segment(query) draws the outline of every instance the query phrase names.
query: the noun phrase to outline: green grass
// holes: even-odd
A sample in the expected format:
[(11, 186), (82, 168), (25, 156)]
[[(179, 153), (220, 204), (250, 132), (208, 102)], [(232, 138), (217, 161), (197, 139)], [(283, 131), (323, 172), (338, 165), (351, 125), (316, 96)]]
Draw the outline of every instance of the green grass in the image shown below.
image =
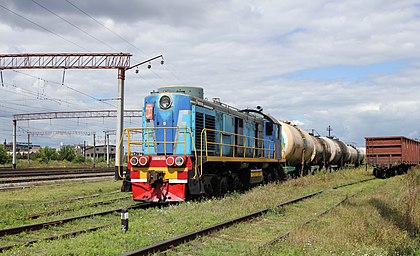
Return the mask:
[[(38, 254), (59, 255), (116, 255), (158, 242), (171, 237), (202, 228), (264, 208), (272, 209), (269, 213), (248, 223), (238, 224), (230, 228), (220, 231), (178, 247), (167, 255), (173, 255), (176, 251), (192, 255), (268, 255), (301, 254), (323, 255), (365, 252), (372, 254), (386, 254), (398, 248), (405, 252), (414, 252), (416, 239), (409, 236), (400, 237), (405, 232), (398, 228), (385, 228), (396, 221), (386, 219), (380, 209), (386, 212), (391, 206), (399, 215), (392, 211), (390, 216), (401, 217), (406, 213), (418, 227), (418, 217), (411, 212), (418, 212), (417, 198), (411, 198), (404, 187), (407, 182), (418, 186), (418, 181), (407, 181), (409, 175), (395, 177), (387, 180), (375, 180), (331, 191), (332, 186), (372, 177), (370, 172), (360, 168), (355, 170), (348, 170), (331, 173), (321, 173), (277, 184), (257, 187), (243, 194), (234, 193), (222, 199), (212, 199), (199, 202), (194, 201), (159, 209), (154, 208), (143, 210), (129, 210), (129, 232), (123, 233), (120, 228), (120, 216), (116, 214), (70, 223), (64, 226), (20, 236), (20, 240), (12, 236), (7, 237), (8, 241), (23, 240), (58, 232), (65, 232), (106, 224), (110, 226), (97, 231), (70, 238), (47, 242), (40, 242), (28, 247), (20, 247), (10, 251), (6, 251), (4, 255), (34, 255)], [(119, 182), (105, 181), (82, 185), (40, 187), (21, 191), (1, 192), (0, 204), (7, 203), (9, 210), (18, 211), (19, 204), (29, 205), (31, 201), (44, 202), (85, 194), (111, 191), (120, 186)], [(328, 214), (305, 226), (300, 225), (303, 221), (313, 217), (333, 205), (342, 198), (357, 193), (355, 197), (350, 198), (348, 203), (337, 208)], [(322, 189), (327, 189), (323, 194), (290, 206), (278, 209), (275, 205), (293, 198), (317, 191)], [(286, 230), (294, 230), (286, 241), (279, 242), (263, 251), (261, 246)], [(378, 243), (373, 237), (383, 233), (382, 228), (393, 231), (388, 236), (382, 236)], [(379, 197), (384, 200), (386, 207), (379, 204), (375, 206), (375, 201), (368, 201)], [(25, 212), (20, 212), (21, 216), (40, 209), (27, 206)], [(133, 202), (129, 200), (120, 202), (120, 206), (127, 205)], [(380, 242), (386, 242), (390, 247), (378, 247)], [(7, 216), (10, 219), (20, 219), (12, 214)], [(53, 206), (60, 209), (68, 204)], [(104, 197), (116, 197), (121, 195), (104, 195)], [(0, 216), (4, 227), (5, 216)], [(1, 246), (7, 242), (0, 238)], [(343, 230), (336, 235), (333, 231)], [(378, 196), (386, 194), (386, 199)], [(89, 209), (79, 209), (83, 212)], [(408, 246), (402, 243), (404, 239)], [(414, 177), (419, 176), (417, 171)]]
[(420, 255), (420, 247), (419, 231), (420, 223), (420, 207), (418, 198), (420, 185), (420, 174), (418, 170), (407, 175), (399, 176), (383, 181), (380, 186), (367, 186), (364, 191), (330, 213), (310, 225), (298, 227), (286, 241), (279, 243), (268, 251), (267, 255), (303, 254), (312, 255)]
[[(84, 183), (73, 183), (69, 181), (65, 181), (55, 184), (40, 186), (18, 190), (4, 191), (0, 192), (0, 220), (0, 228), (2, 229), (22, 225), (30, 224), (57, 218), (56, 216), (48, 217), (44, 217), (34, 220), (29, 220), (27, 217), (33, 214), (48, 211), (52, 211), (69, 207), (75, 207), (89, 203), (118, 197), (122, 194), (109, 194), (109, 192), (118, 190), (122, 186), (120, 182), (107, 180), (105, 181), (99, 181)], [(80, 196), (92, 195), (93, 194), (100, 194), (100, 196), (76, 201), (55, 203), (53, 202), (61, 201)], [(61, 215), (67, 217), (72, 213), (66, 213)]]

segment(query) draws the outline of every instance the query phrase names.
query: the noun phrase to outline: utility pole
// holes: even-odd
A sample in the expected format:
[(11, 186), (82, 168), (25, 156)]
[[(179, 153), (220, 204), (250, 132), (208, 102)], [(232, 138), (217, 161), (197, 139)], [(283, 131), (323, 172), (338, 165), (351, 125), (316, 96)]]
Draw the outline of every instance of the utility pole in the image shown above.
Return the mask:
[(30, 134), (28, 131), (27, 138), (27, 143), (28, 149), (27, 156), (28, 164), (30, 161)]
[(114, 179), (119, 181), (122, 170), (124, 172), (123, 177), (125, 176), (125, 170), (123, 166), (123, 149), (122, 144), (118, 143), (122, 141), (123, 133), (123, 121), (122, 114), (124, 111), (124, 89), (125, 73), (125, 69), (120, 68), (118, 71), (118, 92), (117, 113), (117, 117), (116, 140), (116, 147), (115, 166)]
[(106, 160), (107, 166), (108, 168), (110, 163), (109, 160), (109, 135), (106, 131), (104, 132), (105, 134), (106, 151)]
[(93, 133), (93, 167), (95, 167), (96, 157), (96, 135), (97, 134)]
[(12, 153), (12, 158), (13, 156), (12, 161), (13, 169), (16, 169), (16, 139), (17, 133), (16, 128), (17, 130), (16, 120), (13, 120), (13, 129), (12, 134), (13, 132), (13, 138), (12, 142), (13, 146)]
[(333, 130), (330, 125), (329, 125), (326, 130), (328, 131), (328, 137), (331, 137), (331, 131), (333, 131)]
[(84, 141), (83, 145), (83, 149), (84, 163), (86, 163), (86, 141)]

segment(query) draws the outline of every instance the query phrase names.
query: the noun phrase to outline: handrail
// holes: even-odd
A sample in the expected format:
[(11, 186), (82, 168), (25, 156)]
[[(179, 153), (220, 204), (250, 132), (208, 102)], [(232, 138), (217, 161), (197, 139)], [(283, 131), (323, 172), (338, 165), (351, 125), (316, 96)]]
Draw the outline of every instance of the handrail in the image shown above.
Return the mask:
[[(175, 146), (178, 145), (183, 145), (184, 155), (186, 155), (187, 145), (187, 133), (189, 134), (191, 139), (194, 153), (195, 159), (197, 159), (197, 152), (195, 144), (195, 140), (192, 132), (190, 127), (182, 126), (178, 127), (152, 127), (130, 128), (125, 128), (123, 133), (127, 135), (127, 151), (128, 157), (131, 156), (131, 145), (138, 145), (143, 146), (147, 146), (147, 150), (148, 150), (147, 154), (150, 155), (151, 146), (152, 146), (158, 143), (163, 143), (164, 151), (164, 155), (167, 156), (167, 145), (171, 144)], [(150, 141), (151, 140), (143, 141), (144, 140), (138, 141), (132, 141), (132, 132), (139, 132), (144, 134), (148, 134), (148, 132), (157, 130), (159, 129), (163, 129), (164, 136), (163, 141), (154, 141), (156, 140)], [(182, 142), (176, 141), (168, 141), (167, 134), (167, 129), (172, 129), (178, 131), (184, 130), (184, 138)], [(196, 161), (194, 171), (194, 178), (196, 178), (198, 174), (198, 165)], [(120, 145), (122, 144), (122, 140), (124, 136), (121, 137)], [(122, 179), (121, 175), (120, 176)]]
[[(200, 160), (198, 160), (198, 151), (196, 147), (195, 138), (190, 127), (182, 126), (184, 127), (154, 127), (128, 128), (124, 129), (124, 132), (127, 136), (127, 150), (128, 156), (131, 156), (131, 146), (136, 145), (147, 146), (148, 154), (150, 155), (151, 146), (155, 145), (158, 143), (163, 143), (165, 157), (167, 154), (167, 144), (180, 145), (184, 145), (184, 154), (186, 154), (187, 146), (187, 134), (188, 132), (191, 139), (195, 159), (194, 174), (193, 179), (203, 176), (203, 158), (209, 156), (209, 145), (218, 145), (220, 153), (219, 156), (223, 158), (223, 147), (230, 147), (232, 150), (232, 158), (247, 158), (247, 150), (251, 150), (252, 155), (248, 158), (257, 158), (276, 159), (277, 148), (274, 140), (268, 140), (251, 136), (207, 128), (201, 129), (200, 140), (200, 147), (199, 152)], [(163, 129), (164, 136), (163, 141), (150, 140), (144, 141), (136, 141), (132, 140), (132, 132), (138, 132), (143, 133), (142, 140), (144, 135), (159, 129)], [(176, 141), (167, 141), (167, 129), (180, 130), (185, 130), (184, 134), (184, 138), (182, 142)], [(208, 141), (208, 132), (220, 133), (219, 142)], [(233, 136), (233, 142), (225, 143), (223, 141), (223, 135)], [(236, 154), (237, 147), (243, 150), (243, 154)], [(254, 141), (254, 145), (247, 145), (249, 139)], [(124, 136), (121, 137), (120, 145), (122, 144)], [(240, 137), (244, 142), (238, 143)], [(261, 154), (256, 154), (261, 151)], [(119, 174), (122, 179), (120, 172), (119, 170)], [(267, 143), (268, 147), (264, 144)]]
[[(256, 153), (256, 152), (261, 151), (263, 156), (257, 156), (259, 158), (276, 159), (276, 145), (274, 140), (268, 140), (260, 138), (229, 132), (207, 128), (203, 128), (201, 132), (200, 137), (201, 142), (200, 145), (200, 169), (201, 177), (203, 170), (203, 161), (204, 157), (208, 157), (209, 150), (208, 149), (208, 145), (219, 145), (219, 156), (223, 158), (223, 147), (232, 147), (232, 158), (247, 158), (246, 153), (247, 149), (251, 149), (252, 153), (252, 158), (256, 158)], [(219, 132), (219, 142), (214, 142), (208, 141), (208, 136), (207, 138), (208, 131), (216, 133)], [(229, 143), (223, 143), (223, 135), (233, 136), (233, 144)], [(237, 156), (235, 150), (237, 148), (243, 148), (243, 156)], [(248, 138), (254, 140), (254, 145), (247, 145)], [(243, 145), (238, 144), (236, 138), (243, 138)], [(267, 142), (269, 148), (265, 148), (265, 144)], [(273, 149), (271, 149), (271, 144), (273, 144)], [(203, 145), (206, 148), (203, 151)], [(263, 144), (259, 148), (260, 143)], [(205, 155), (202, 153), (205, 152)]]
[[(208, 145), (219, 145), (220, 154), (218, 155), (223, 156), (223, 147), (233, 147), (245, 149), (253, 149), (253, 154), (252, 158), (255, 158), (255, 155), (258, 150), (262, 151), (262, 157), (266, 157), (270, 159), (274, 159), (276, 151), (275, 144), (275, 140), (268, 140), (251, 136), (229, 132), (218, 130), (208, 128), (204, 128), (201, 132), (201, 150), (203, 147), (203, 140), (205, 145), (205, 156), (208, 157)], [(208, 141), (207, 134), (207, 130), (216, 133), (220, 133), (219, 142)], [(227, 143), (223, 143), (222, 135), (226, 135), (233, 136), (233, 144)], [(257, 142), (256, 144), (257, 146), (249, 146), (245, 143), (247, 143), (247, 139), (251, 139)], [(236, 142), (236, 137), (244, 138), (244, 143), (245, 144), (241, 145)], [(232, 157), (239, 157), (241, 156), (236, 156), (234, 150)], [(268, 148), (265, 148), (265, 142), (269, 143), (268, 144)], [(244, 152), (243, 158), (246, 158), (246, 154)], [(258, 147), (259, 142), (262, 142), (260, 147)], [(275, 145), (272, 150), (271, 144)], [(274, 153), (272, 157), (270, 153)]]

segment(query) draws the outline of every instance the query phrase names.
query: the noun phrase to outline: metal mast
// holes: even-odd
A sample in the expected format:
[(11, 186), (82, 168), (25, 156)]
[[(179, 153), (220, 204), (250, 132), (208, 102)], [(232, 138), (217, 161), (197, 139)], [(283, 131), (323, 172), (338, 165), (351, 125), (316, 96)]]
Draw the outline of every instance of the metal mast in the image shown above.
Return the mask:
[[(130, 69), (130, 58), (132, 55), (128, 53), (50, 53), (48, 54), (0, 54), (0, 70), (7, 69), (118, 69), (118, 97), (117, 120), (117, 128), (116, 141), (119, 142), (122, 136), (123, 128), (124, 98), (124, 88), (125, 70)], [(116, 173), (115, 178), (118, 179), (118, 175), (117, 170), (122, 169), (122, 145), (116, 147), (116, 156), (115, 167)], [(13, 129), (14, 138), (13, 141), (14, 145), (13, 156), (13, 167), (16, 168), (16, 136), (16, 130)], [(16, 120), (13, 120), (14, 128), (16, 124)]]

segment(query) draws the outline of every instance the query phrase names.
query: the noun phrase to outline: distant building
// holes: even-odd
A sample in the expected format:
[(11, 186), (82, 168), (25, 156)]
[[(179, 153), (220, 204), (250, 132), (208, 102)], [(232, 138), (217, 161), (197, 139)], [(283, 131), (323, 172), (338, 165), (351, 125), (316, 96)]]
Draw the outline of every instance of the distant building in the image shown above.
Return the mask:
[[(85, 151), (86, 157), (93, 157), (94, 151), (96, 154), (96, 158), (101, 157), (106, 158), (107, 152), (107, 146), (105, 145), (96, 145), (95, 152), (93, 146), (86, 146)], [(115, 158), (116, 146), (114, 145), (109, 145), (109, 158), (111, 159)]]
[[(28, 148), (28, 143), (17, 142), (16, 145), (16, 153), (19, 155), (27, 155), (29, 150), (29, 152), (30, 154), (33, 153), (38, 152), (41, 148), (41, 146), (39, 145), (30, 143), (29, 145), (29, 149)], [(12, 154), (13, 152), (13, 144), (11, 143), (7, 143), (9, 144), (5, 144), (6, 149), (8, 154)]]

